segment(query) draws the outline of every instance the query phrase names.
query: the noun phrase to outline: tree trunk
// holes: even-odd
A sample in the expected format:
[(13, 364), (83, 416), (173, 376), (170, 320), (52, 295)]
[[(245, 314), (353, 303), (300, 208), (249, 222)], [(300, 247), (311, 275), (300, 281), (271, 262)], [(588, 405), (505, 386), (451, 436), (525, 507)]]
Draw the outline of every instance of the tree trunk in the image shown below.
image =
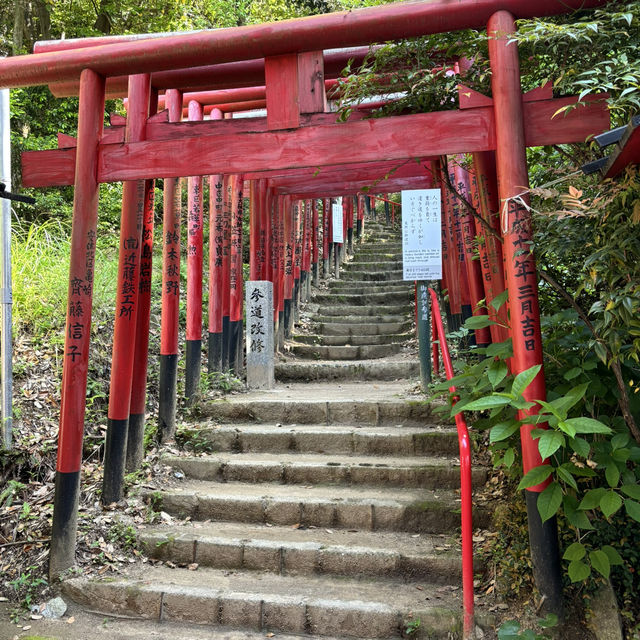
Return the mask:
[(15, 0), (14, 9), (14, 20), (12, 49), (14, 55), (21, 54), (24, 40), (25, 18), (25, 0)]

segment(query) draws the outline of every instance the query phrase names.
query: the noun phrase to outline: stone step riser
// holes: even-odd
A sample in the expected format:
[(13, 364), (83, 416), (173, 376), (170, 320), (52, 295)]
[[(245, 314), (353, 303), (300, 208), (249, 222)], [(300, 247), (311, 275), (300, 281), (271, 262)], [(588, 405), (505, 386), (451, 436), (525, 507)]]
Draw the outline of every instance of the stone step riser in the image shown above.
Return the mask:
[(343, 360), (357, 360), (383, 358), (394, 355), (400, 352), (402, 344), (398, 343), (394, 344), (365, 345), (357, 346), (329, 346), (295, 345), (291, 347), (291, 352), (297, 356), (305, 358), (340, 361)]
[[(137, 582), (133, 584), (123, 581), (89, 581), (72, 579), (63, 584), (63, 595), (81, 605), (104, 614), (154, 620), (164, 623), (185, 622), (200, 625), (217, 625), (263, 632), (279, 632), (314, 636), (326, 636), (364, 638), (401, 638), (406, 624), (405, 616), (397, 608), (387, 604), (331, 599), (311, 599), (265, 593), (228, 592), (214, 587), (190, 587), (179, 585)], [(427, 628), (429, 635), (418, 635), (417, 639), (429, 637), (433, 640), (446, 640), (459, 626), (459, 614), (451, 609), (426, 608), (422, 611), (416, 610), (413, 615), (421, 619), (421, 629)]]
[(391, 362), (378, 362), (374, 364), (365, 362), (351, 363), (346, 361), (336, 363), (328, 362), (302, 362), (280, 363), (276, 364), (275, 371), (276, 380), (281, 382), (304, 381), (386, 381), (416, 377), (419, 373), (419, 363), (415, 361)]
[[(372, 502), (366, 500), (336, 501), (316, 499), (304, 502), (294, 499), (267, 496), (256, 498), (252, 496), (234, 497), (216, 496), (174, 492), (155, 492), (154, 497), (156, 505), (168, 514), (181, 519), (189, 518), (193, 521), (214, 521), (283, 526), (292, 526), (355, 529), (365, 531), (393, 531), (415, 533), (453, 533), (460, 525), (459, 508), (442, 504), (439, 500), (427, 500), (410, 504), (399, 504), (392, 501)], [(474, 519), (477, 527), (488, 520), (476, 515)]]
[(318, 317), (329, 316), (342, 319), (345, 318), (367, 318), (379, 316), (402, 316), (402, 320), (408, 316), (411, 308), (409, 302), (409, 298), (404, 304), (374, 305), (368, 306), (335, 304), (337, 305), (322, 304), (318, 307), (317, 314), (311, 317)]
[[(221, 482), (270, 483), (299, 485), (320, 484), (330, 484), (348, 486), (409, 487), (416, 488), (420, 487), (434, 489), (443, 488), (454, 489), (460, 486), (460, 471), (456, 466), (426, 465), (422, 468), (410, 467), (372, 466), (354, 465), (347, 463), (336, 465), (266, 463), (235, 461), (230, 463), (208, 458), (169, 458), (165, 461), (174, 468), (184, 473), (187, 477), (199, 480)], [(474, 470), (474, 482), (476, 486), (485, 481), (486, 475), (483, 470)]]
[(350, 456), (359, 455), (388, 456), (397, 456), (456, 455), (458, 451), (458, 443), (456, 433), (433, 431), (404, 434), (399, 429), (397, 433), (385, 433), (383, 436), (362, 430), (336, 432), (332, 431), (323, 432), (322, 428), (304, 431), (280, 428), (259, 432), (225, 427), (216, 429), (188, 429), (182, 431), (188, 439), (197, 439), (201, 448), (213, 452), (262, 453), (289, 453), (293, 452), (315, 454), (323, 453)]
[[(390, 314), (367, 316), (356, 314), (344, 317), (338, 316), (330, 316), (319, 314), (312, 315), (310, 319), (314, 322), (333, 325), (379, 325), (402, 324), (409, 326), (409, 321), (407, 317), (407, 313), (400, 315), (394, 314)], [(385, 325), (383, 333), (396, 333), (400, 331), (389, 330)]]
[(160, 533), (143, 533), (139, 538), (148, 557), (180, 564), (196, 563), (201, 566), (227, 570), (266, 571), (280, 575), (332, 575), (352, 578), (371, 577), (386, 579), (397, 578), (407, 581), (427, 580), (434, 584), (455, 584), (461, 580), (461, 565), (459, 557), (450, 555), (409, 555), (386, 550), (341, 546), (329, 547), (316, 543), (285, 543), (262, 540), (248, 540), (189, 536), (180, 538)]
[(373, 319), (364, 323), (356, 321), (352, 322), (348, 322), (349, 318), (342, 318), (340, 322), (332, 322), (325, 320), (317, 320), (320, 324), (314, 329), (319, 335), (332, 336), (343, 336), (386, 335), (404, 333), (411, 327), (411, 322), (403, 318), (399, 321), (393, 320), (384, 322), (378, 319)]
[(204, 403), (201, 408), (201, 415), (223, 422), (241, 423), (254, 422), (273, 424), (342, 425), (360, 425), (381, 426), (388, 425), (423, 426), (434, 422), (433, 412), (428, 404), (399, 402), (376, 402), (372, 401), (352, 402), (337, 401), (331, 402), (264, 402), (260, 401), (250, 402), (223, 402)]
[(292, 335), (292, 341), (310, 345), (327, 346), (340, 346), (351, 345), (355, 346), (366, 345), (378, 345), (403, 342), (413, 337), (413, 334), (402, 334), (380, 335), (379, 334), (369, 335), (336, 336), (318, 335)]
[(402, 270), (376, 271), (368, 271), (352, 269), (352, 270), (342, 272), (340, 277), (345, 280), (358, 280), (369, 281), (384, 282), (388, 280), (398, 280), (402, 278)]
[(367, 307), (371, 306), (375, 308), (378, 305), (385, 307), (397, 305), (402, 305), (407, 306), (411, 299), (408, 290), (398, 292), (379, 292), (364, 294), (364, 292), (355, 293), (351, 294), (342, 292), (317, 294), (313, 297), (313, 302), (323, 305), (338, 305)]
[(410, 299), (413, 294), (413, 286), (411, 289), (405, 285), (376, 285), (372, 286), (370, 282), (366, 286), (360, 285), (355, 285), (350, 282), (348, 283), (342, 283), (338, 286), (330, 286), (330, 292), (340, 295), (357, 295), (361, 296), (373, 294), (400, 294), (406, 297), (402, 299)]

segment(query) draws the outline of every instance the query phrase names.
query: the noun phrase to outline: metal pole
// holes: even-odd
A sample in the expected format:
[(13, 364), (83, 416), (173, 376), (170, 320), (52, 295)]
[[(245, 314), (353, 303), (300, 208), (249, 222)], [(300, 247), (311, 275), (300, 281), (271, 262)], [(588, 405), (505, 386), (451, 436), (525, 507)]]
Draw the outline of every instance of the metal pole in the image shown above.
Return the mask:
[(98, 147), (103, 129), (105, 79), (88, 68), (81, 73), (77, 140), (69, 283), (61, 395), (61, 402), (49, 570), (50, 578), (54, 579), (74, 564), (76, 543), (78, 499), (79, 495), (90, 336), (99, 188), (97, 181)]
[[(510, 39), (516, 28), (514, 16), (506, 11), (499, 11), (491, 16), (487, 25), (496, 129), (496, 163), (504, 242), (505, 274), (509, 296), (509, 307), (514, 355), (512, 362), (513, 373), (517, 374), (543, 362), (535, 260), (532, 252), (522, 254), (521, 247), (527, 247), (532, 238), (530, 211), (512, 198), (528, 188), (528, 180), (518, 52), (517, 45)], [(556, 518), (552, 518), (542, 523), (537, 507), (537, 501), (547, 482), (525, 490), (528, 516), (530, 544), (535, 582), (543, 598), (541, 610), (563, 616), (562, 588)], [(520, 429), (524, 475), (533, 468), (543, 464), (536, 441), (531, 436), (531, 431), (544, 425), (536, 424), (524, 424)], [(545, 400), (546, 396), (544, 373), (542, 369), (523, 393), (525, 400)], [(531, 409), (518, 412), (520, 420), (538, 412), (538, 406), (534, 405)]]
[[(12, 314), (11, 229), (11, 201), (2, 197), (1, 206), (0, 240), (2, 255), (2, 280), (1, 337), (1, 372), (0, 376), (2, 387), (1, 414), (2, 422), (3, 446), (8, 449), (12, 444), (12, 389), (13, 385), (12, 362)], [(11, 191), (10, 136), (10, 118), (9, 89), (0, 90), (0, 182), (4, 183), (7, 191)]]

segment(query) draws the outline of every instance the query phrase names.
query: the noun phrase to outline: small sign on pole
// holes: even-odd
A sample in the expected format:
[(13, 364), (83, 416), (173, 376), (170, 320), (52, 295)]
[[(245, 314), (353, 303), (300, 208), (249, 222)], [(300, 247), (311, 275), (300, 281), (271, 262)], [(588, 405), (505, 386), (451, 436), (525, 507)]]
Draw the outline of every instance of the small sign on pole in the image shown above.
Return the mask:
[(273, 283), (269, 281), (247, 281), (246, 286), (246, 307), (247, 311), (246, 334), (246, 364), (247, 384), (248, 388), (271, 389), (274, 385), (274, 340)]
[(343, 214), (342, 199), (340, 196), (332, 206), (333, 237), (332, 242), (341, 244), (344, 242), (343, 231)]
[(441, 221), (441, 196), (440, 189), (402, 190), (402, 235), (403, 257), (403, 279), (412, 281), (437, 280), (442, 278)]

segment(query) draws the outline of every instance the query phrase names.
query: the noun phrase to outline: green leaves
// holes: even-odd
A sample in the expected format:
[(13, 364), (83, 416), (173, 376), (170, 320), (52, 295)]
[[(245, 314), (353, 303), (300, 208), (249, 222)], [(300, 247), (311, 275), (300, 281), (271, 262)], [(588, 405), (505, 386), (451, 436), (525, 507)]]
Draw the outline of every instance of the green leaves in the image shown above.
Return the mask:
[(601, 498), (599, 506), (606, 518), (610, 518), (615, 512), (619, 510), (622, 505), (622, 499), (616, 492), (611, 490), (612, 491), (605, 491)]
[(501, 441), (507, 439), (517, 431), (520, 426), (520, 422), (516, 420), (509, 420), (509, 421), (496, 424), (490, 431), (490, 442), (492, 443)]
[(554, 516), (562, 503), (563, 492), (561, 486), (556, 482), (552, 482), (545, 490), (540, 493), (537, 500), (537, 507), (543, 523), (544, 522)]
[(538, 448), (541, 456), (544, 460), (552, 455), (561, 447), (565, 445), (565, 438), (561, 432), (551, 430), (547, 430), (543, 435), (541, 435), (538, 441)]
[(566, 428), (570, 428), (576, 433), (589, 434), (587, 433), (596, 434), (594, 433), (608, 434), (612, 433), (612, 429), (599, 421), (588, 417), (581, 417), (577, 418), (571, 418), (566, 420), (559, 424), (559, 427), (562, 423)]
[(518, 486), (518, 489), (526, 489), (540, 484), (546, 480), (550, 476), (553, 471), (552, 467), (548, 465), (541, 465), (532, 469), (523, 477)]
[(572, 582), (580, 582), (588, 578), (591, 572), (591, 571), (588, 565), (581, 561), (577, 560), (578, 561), (573, 561), (569, 564), (568, 571), (569, 576)]
[(494, 390), (498, 384), (507, 376), (508, 370), (506, 362), (501, 360), (494, 360), (489, 366), (487, 372), (487, 376)]
[(580, 560), (586, 556), (586, 550), (583, 544), (576, 542), (570, 545), (565, 551), (562, 558), (571, 561), (576, 561)]
[(541, 365), (536, 365), (522, 372), (516, 376), (512, 385), (511, 392), (512, 397), (521, 395), (539, 373), (541, 369)]

